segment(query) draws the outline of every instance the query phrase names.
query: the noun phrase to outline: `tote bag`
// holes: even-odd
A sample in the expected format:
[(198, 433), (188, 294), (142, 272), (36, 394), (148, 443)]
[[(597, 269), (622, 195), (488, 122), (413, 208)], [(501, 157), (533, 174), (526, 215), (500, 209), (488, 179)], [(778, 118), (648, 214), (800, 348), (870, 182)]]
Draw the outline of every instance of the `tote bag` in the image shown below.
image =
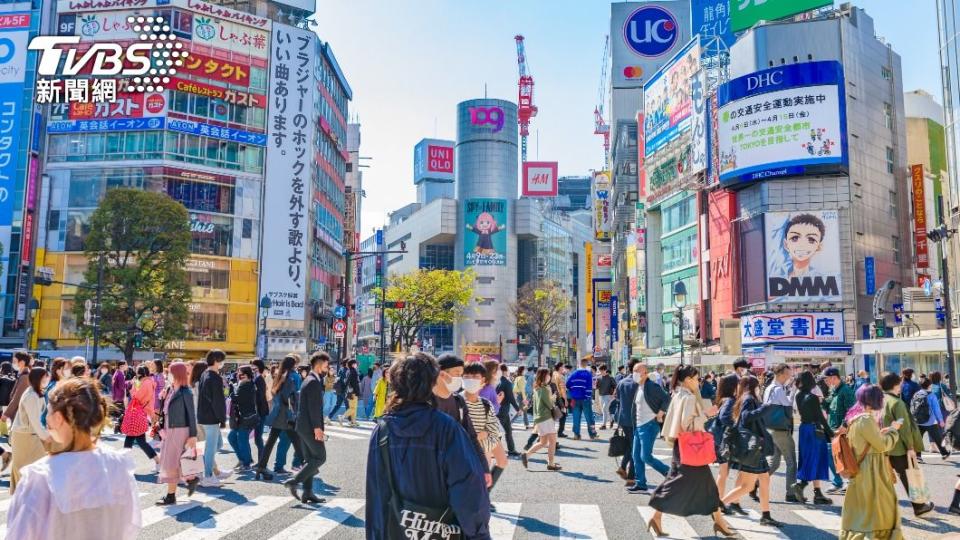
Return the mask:
[(905, 473), (909, 487), (909, 497), (912, 503), (919, 504), (926, 504), (930, 498), (929, 488), (926, 484), (923, 472), (918, 465), (915, 457), (908, 458), (908, 466)]

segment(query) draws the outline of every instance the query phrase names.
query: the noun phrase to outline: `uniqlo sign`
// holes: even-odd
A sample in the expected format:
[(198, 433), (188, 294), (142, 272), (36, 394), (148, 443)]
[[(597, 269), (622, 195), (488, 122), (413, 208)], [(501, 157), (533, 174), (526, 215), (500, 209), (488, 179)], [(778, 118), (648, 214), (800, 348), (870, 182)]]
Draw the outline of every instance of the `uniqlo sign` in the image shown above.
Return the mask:
[(558, 193), (558, 166), (557, 162), (525, 162), (523, 165), (523, 174), (522, 195), (530, 197), (555, 197)]
[(453, 174), (454, 170), (453, 148), (448, 146), (428, 145), (427, 148), (428, 158), (426, 162), (426, 169), (430, 172), (446, 173)]
[(417, 184), (426, 180), (440, 182), (453, 182), (455, 165), (454, 150), (454, 141), (431, 139), (422, 139), (414, 148), (414, 183)]

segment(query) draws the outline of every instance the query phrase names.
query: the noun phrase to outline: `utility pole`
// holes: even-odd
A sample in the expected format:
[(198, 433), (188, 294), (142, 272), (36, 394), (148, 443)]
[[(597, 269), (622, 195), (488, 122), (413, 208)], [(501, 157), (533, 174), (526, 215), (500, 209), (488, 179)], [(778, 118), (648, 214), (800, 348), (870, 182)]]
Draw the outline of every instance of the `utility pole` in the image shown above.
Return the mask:
[(93, 347), (91, 363), (94, 367), (98, 367), (98, 355), (100, 339), (100, 329), (102, 309), (102, 294), (104, 266), (104, 253), (101, 251), (99, 255), (97, 279), (95, 315), (93, 333)]
[(949, 379), (949, 387), (952, 393), (957, 394), (957, 380), (956, 366), (953, 345), (952, 310), (950, 284), (946, 245), (951, 237), (956, 233), (957, 229), (948, 229), (944, 223), (937, 228), (927, 231), (927, 238), (932, 242), (940, 244), (942, 279), (943, 287), (942, 291), (946, 336), (946, 356)]

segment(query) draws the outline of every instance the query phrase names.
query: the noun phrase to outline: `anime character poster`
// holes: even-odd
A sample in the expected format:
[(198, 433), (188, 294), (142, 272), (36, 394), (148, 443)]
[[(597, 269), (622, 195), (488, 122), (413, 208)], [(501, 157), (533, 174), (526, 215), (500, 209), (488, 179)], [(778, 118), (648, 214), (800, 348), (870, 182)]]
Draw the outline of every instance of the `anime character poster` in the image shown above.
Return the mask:
[(769, 302), (776, 303), (803, 302), (838, 302), (842, 300), (842, 279), (839, 234), (839, 221), (838, 212), (834, 210), (782, 212), (765, 213), (767, 296)]
[(464, 216), (465, 224), (464, 247), (465, 266), (506, 266), (507, 226), (507, 200), (501, 199), (476, 198), (464, 201)]

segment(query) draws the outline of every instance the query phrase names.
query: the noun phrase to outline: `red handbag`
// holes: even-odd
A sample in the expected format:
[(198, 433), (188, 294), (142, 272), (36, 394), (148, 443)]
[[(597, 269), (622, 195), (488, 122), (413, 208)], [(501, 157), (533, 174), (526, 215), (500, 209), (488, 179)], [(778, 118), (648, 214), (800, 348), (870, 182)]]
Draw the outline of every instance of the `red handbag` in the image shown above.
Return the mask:
[(680, 433), (678, 439), (679, 445), (680, 461), (682, 465), (691, 466), (704, 466), (714, 463), (717, 459), (713, 434), (703, 431), (689, 431)]
[(150, 426), (149, 419), (142, 404), (135, 399), (131, 399), (130, 403), (126, 410), (121, 423), (121, 432), (125, 435), (135, 437), (143, 435), (147, 432)]

